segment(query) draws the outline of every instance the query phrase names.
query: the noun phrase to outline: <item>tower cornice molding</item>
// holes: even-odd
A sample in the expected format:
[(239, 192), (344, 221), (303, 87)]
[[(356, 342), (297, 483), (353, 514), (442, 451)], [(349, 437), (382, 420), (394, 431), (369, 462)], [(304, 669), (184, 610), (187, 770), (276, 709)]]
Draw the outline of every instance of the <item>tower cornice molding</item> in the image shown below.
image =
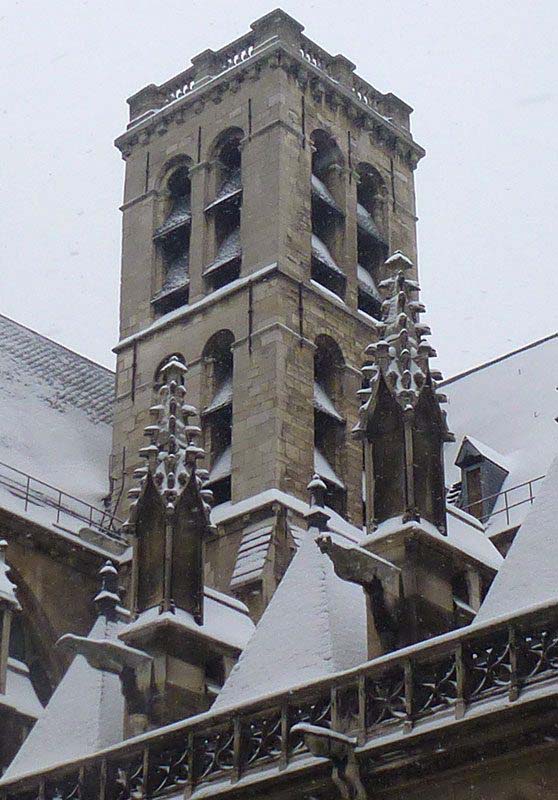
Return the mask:
[[(248, 34), (215, 54), (209, 67), (204, 64), (203, 72), (213, 69), (215, 74), (200, 75), (199, 61), (194, 57), (192, 67), (160, 86), (147, 86), (129, 99), (131, 119), (127, 131), (116, 139), (115, 144), (126, 159), (138, 143), (145, 143), (151, 136), (164, 133), (170, 124), (183, 124), (186, 111), (199, 115), (207, 102), (221, 102), (226, 92), (237, 93), (240, 83), (251, 76), (256, 78), (263, 65), (281, 69), (297, 81), (301, 91), (310, 91), (314, 97), (338, 108), (343, 103), (348, 114), (358, 125), (370, 131), (380, 146), (406, 159), (413, 170), (426, 152), (413, 139), (407, 127), (408, 116), (412, 109), (392, 93), (382, 94), (349, 69), (350, 62), (340, 56), (331, 56), (301, 33), (285, 37), (285, 25), (278, 27), (266, 40), (258, 44), (255, 34)], [(394, 121), (390, 111), (405, 120), (405, 125)], [(337, 75), (339, 63), (343, 67), (341, 80)], [(285, 14), (280, 21), (285, 22)]]
[[(219, 290), (205, 296), (190, 305), (186, 305), (169, 314), (167, 318), (163, 317), (156, 320), (148, 326), (120, 340), (113, 348), (113, 352), (117, 354), (124, 351), (136, 343), (149, 338), (161, 330), (183, 321), (189, 317), (204, 312), (211, 306), (219, 302), (224, 298), (241, 291), (251, 284), (255, 284), (268, 279), (272, 274), (277, 274), (298, 286), (301, 281), (288, 270), (275, 262), (243, 277)], [(319, 284), (315, 284), (309, 280), (302, 283), (303, 290), (322, 300), (326, 299), (342, 312), (356, 320), (360, 324), (368, 325), (373, 336), (375, 328), (375, 321), (356, 309), (350, 307), (342, 300), (335, 301), (333, 297), (320, 289)], [(300, 334), (296, 331), (296, 336), (300, 339)]]

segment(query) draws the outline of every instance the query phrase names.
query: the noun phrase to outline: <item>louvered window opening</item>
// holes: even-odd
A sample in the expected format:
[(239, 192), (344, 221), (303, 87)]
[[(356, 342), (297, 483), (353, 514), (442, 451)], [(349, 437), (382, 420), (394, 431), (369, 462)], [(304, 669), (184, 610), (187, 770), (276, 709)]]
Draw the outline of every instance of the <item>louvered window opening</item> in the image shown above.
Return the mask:
[(152, 303), (157, 313), (166, 313), (188, 303), (189, 297), (190, 234), (191, 228), (191, 196), (188, 169), (185, 165), (176, 170), (168, 180), (169, 203), (170, 207), (164, 221), (156, 230), (153, 239), (161, 254), (163, 265), (163, 278), (162, 285), (152, 299)]
[(357, 253), (358, 309), (376, 319), (381, 318), (381, 312), (382, 300), (377, 286), (381, 279), (380, 270), (388, 254), (388, 243), (378, 224), (379, 211), (378, 194), (379, 188), (376, 180), (370, 174), (363, 174), (357, 189)]
[(238, 138), (224, 144), (220, 154), (220, 173), (216, 197), (206, 206), (205, 213), (213, 215), (215, 238), (215, 257), (204, 269), (203, 276), (211, 290), (219, 289), (240, 277), (242, 257), (240, 228), (241, 224), (242, 190), (241, 157)]

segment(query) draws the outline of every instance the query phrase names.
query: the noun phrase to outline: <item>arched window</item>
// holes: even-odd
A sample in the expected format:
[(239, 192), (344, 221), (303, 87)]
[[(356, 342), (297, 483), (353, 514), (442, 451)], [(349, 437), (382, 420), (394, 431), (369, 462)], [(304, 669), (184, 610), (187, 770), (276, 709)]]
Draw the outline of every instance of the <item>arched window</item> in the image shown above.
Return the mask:
[(316, 129), (311, 138), (313, 152), (311, 184), (312, 198), (312, 243), (311, 274), (313, 280), (341, 297), (345, 296), (346, 276), (339, 262), (342, 251), (344, 228), (344, 218), (342, 198), (343, 184), (341, 177), (342, 155), (334, 139), (324, 131)]
[(232, 429), (233, 397), (233, 351), (234, 337), (230, 330), (222, 330), (213, 335), (207, 343), (203, 351), (205, 403), (202, 413), (202, 421), (206, 452), (209, 457), (210, 466), (208, 483), (214, 494), (216, 504), (231, 500)]
[(357, 261), (358, 293), (358, 308), (368, 314), (376, 318), (380, 318), (382, 300), (377, 286), (384, 276), (381, 271), (388, 254), (388, 242), (385, 216), (385, 187), (379, 173), (371, 165), (361, 164), (358, 171), (359, 179), (357, 190), (357, 235), (358, 257)]
[(211, 252), (211, 259), (204, 269), (203, 275), (211, 289), (215, 290), (238, 278), (240, 274), (242, 256), (240, 232), (242, 195), (241, 146), (243, 132), (239, 129), (230, 129), (220, 136), (214, 148), (215, 160), (212, 182), (214, 193), (211, 201), (205, 210), (208, 228), (210, 232)]
[(345, 428), (345, 419), (341, 411), (343, 395), (342, 386), (342, 373), (344, 361), (341, 351), (335, 342), (327, 336), (317, 336), (314, 363), (314, 468), (327, 485), (327, 505), (342, 515), (346, 509), (346, 488), (341, 476), (343, 471), (342, 456), (344, 452)]
[(160, 256), (160, 287), (152, 299), (152, 303), (157, 313), (164, 313), (188, 303), (189, 285), (190, 240), (191, 218), (191, 187), (189, 175), (189, 163), (184, 162), (172, 169), (164, 182), (162, 201), (162, 222), (155, 231), (154, 240)]

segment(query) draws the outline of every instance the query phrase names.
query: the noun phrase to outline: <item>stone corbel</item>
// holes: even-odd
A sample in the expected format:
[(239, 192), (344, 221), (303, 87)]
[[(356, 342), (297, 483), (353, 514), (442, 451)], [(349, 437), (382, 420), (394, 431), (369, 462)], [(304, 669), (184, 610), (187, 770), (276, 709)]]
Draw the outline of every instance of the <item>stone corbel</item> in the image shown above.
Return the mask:
[(339, 792), (339, 796), (344, 800), (366, 800), (367, 796), (360, 773), (360, 766), (355, 753), (357, 742), (356, 738), (347, 736), (339, 732), (305, 723), (300, 723), (293, 726), (292, 731), (302, 733), (305, 743), (312, 755), (329, 759), (332, 764), (332, 778)]

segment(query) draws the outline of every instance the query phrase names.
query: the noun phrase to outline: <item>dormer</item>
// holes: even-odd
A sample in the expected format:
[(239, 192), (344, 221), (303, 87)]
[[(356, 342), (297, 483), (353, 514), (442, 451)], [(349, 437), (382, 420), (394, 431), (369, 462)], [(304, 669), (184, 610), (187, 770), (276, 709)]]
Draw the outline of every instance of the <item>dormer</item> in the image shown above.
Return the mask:
[(460, 468), (462, 477), (460, 507), (484, 522), (492, 513), (498, 496), (509, 473), (505, 457), (496, 451), (476, 440), (466, 436), (463, 440), (455, 462), (456, 466)]

